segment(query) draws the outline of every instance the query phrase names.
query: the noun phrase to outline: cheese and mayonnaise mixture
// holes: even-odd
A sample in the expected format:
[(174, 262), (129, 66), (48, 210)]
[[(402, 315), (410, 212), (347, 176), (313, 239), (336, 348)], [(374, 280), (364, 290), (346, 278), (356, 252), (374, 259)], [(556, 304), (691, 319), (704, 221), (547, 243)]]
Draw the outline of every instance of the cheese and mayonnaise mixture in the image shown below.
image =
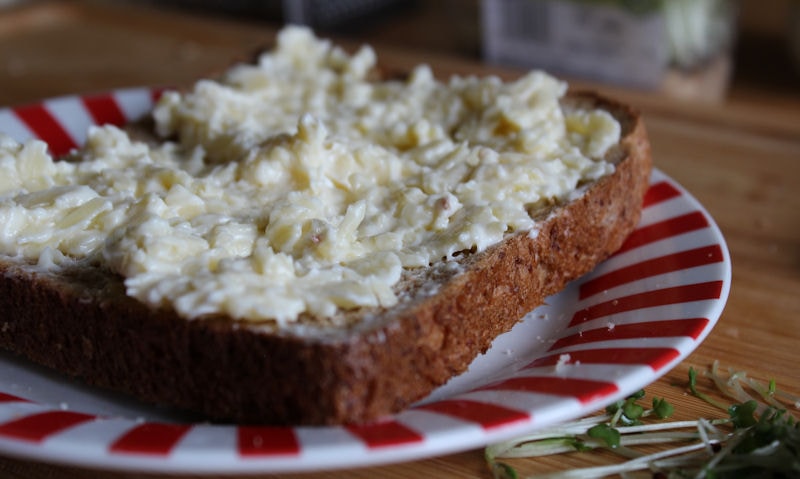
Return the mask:
[(506, 84), (495, 78), (454, 77), (444, 84), (435, 80), (429, 67), (419, 65), (405, 81), (372, 82), (369, 78), (377, 59), (368, 46), (351, 55), (297, 26), (282, 30), (275, 49), (261, 56), (257, 64), (235, 66), (219, 81), (201, 80), (188, 93), (166, 92), (153, 111), (159, 135), (172, 139), (154, 147), (134, 140), (113, 126), (92, 127), (86, 144), (72, 161), (54, 161), (40, 140), (21, 144), (0, 135), (0, 253), (54, 269), (81, 261), (103, 265), (124, 277), (128, 294), (154, 307), (171, 307), (187, 318), (222, 314), (241, 320), (293, 322), (303, 313), (329, 317), (341, 308), (394, 305), (398, 299), (393, 290), (404, 268), (424, 267), (465, 250), (482, 251), (513, 231), (536, 229), (527, 211), (535, 205), (570, 195), (581, 182), (594, 180), (614, 170), (600, 158), (620, 138), (620, 126), (606, 111), (563, 111), (558, 104), (567, 86), (540, 71)]

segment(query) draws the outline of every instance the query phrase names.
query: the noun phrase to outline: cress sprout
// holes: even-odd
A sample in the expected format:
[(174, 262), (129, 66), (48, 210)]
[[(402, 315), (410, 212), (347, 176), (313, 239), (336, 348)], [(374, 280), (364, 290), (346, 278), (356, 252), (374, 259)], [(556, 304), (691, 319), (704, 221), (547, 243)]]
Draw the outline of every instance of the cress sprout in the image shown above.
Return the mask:
[[(781, 478), (800, 477), (800, 424), (789, 409), (800, 409), (800, 397), (778, 389), (774, 380), (764, 383), (750, 378), (743, 371), (729, 371), (726, 378), (719, 370), (717, 361), (702, 375), (710, 380), (720, 393), (735, 402), (726, 404), (698, 390), (698, 373), (691, 367), (689, 371), (688, 388), (691, 395), (727, 413), (727, 417), (686, 421), (664, 421), (674, 413), (674, 407), (663, 398), (652, 398), (652, 408), (646, 408), (641, 404), (645, 395), (643, 391), (609, 405), (603, 413), (560, 425), (509, 441), (491, 445), (485, 449), (486, 462), (495, 479), (518, 479), (518, 473), (513, 467), (498, 459), (531, 457), (599, 449), (610, 451), (624, 458), (624, 462), (604, 466), (566, 470), (532, 477), (538, 479), (599, 478), (617, 476), (627, 477), (628, 472), (649, 471), (656, 477), (671, 479), (685, 478), (732, 479), (756, 477), (772, 477)], [(662, 444), (662, 449), (654, 453), (639, 452), (636, 446)]]

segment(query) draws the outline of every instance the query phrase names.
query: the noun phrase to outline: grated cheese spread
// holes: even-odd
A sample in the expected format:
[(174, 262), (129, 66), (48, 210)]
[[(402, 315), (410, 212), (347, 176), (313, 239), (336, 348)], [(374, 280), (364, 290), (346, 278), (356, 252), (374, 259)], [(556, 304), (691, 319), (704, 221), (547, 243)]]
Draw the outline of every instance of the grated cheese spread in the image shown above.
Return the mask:
[(71, 161), (55, 161), (40, 140), (20, 144), (0, 134), (0, 253), (55, 268), (77, 261), (96, 262), (123, 276), (128, 294), (154, 307), (171, 307), (188, 319), (217, 314), (243, 320), (293, 322), (303, 313), (327, 317), (342, 309), (396, 304), (394, 288), (405, 268), (424, 267), (465, 250), (483, 251), (510, 232), (535, 229), (528, 211), (538, 204), (570, 196), (580, 184), (611, 173), (614, 166), (602, 160), (605, 151), (620, 139), (620, 125), (604, 111), (563, 111), (559, 104), (567, 85), (537, 70), (507, 84), (497, 78), (454, 77), (447, 82), (436, 81), (429, 67), (419, 65), (405, 81), (370, 81), (377, 58), (368, 46), (351, 55), (297, 26), (281, 31), (275, 49), (262, 55), (256, 65), (235, 65), (219, 81), (201, 80), (189, 92), (166, 92), (152, 112), (160, 135), (169, 140), (154, 146), (135, 141), (114, 126), (91, 127), (87, 143)]

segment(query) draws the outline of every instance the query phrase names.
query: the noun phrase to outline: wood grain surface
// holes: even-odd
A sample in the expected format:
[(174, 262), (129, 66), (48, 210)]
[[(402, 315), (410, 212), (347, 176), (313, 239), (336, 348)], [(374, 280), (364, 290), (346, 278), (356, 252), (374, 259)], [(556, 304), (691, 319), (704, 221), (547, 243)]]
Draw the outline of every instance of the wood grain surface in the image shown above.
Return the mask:
[[(689, 367), (703, 369), (718, 359), (722, 366), (745, 370), (755, 379), (775, 379), (781, 389), (800, 395), (800, 374), (796, 371), (800, 352), (800, 102), (797, 98), (750, 90), (732, 92), (730, 100), (720, 104), (678, 101), (661, 95), (576, 83), (580, 87), (593, 87), (638, 107), (643, 113), (651, 137), (655, 164), (698, 198), (716, 220), (729, 244), (733, 267), (733, 283), (728, 303), (716, 328), (691, 356), (647, 389), (649, 395), (666, 397), (676, 405), (678, 420), (719, 414), (685, 393)], [(275, 25), (200, 17), (139, 7), (112, 7), (96, 2), (36, 3), (7, 9), (0, 14), (0, 105), (18, 104), (62, 94), (93, 92), (128, 86), (185, 84), (223, 69), (233, 61), (246, 59), (273, 42)], [(425, 460), (384, 466), (293, 475), (299, 477), (373, 478), (386, 477), (490, 478), (480, 449)], [(510, 78), (521, 72), (488, 66), (464, 57), (431, 50), (406, 49), (394, 44), (374, 44), (384, 63), (399, 71), (421, 62), (429, 63), (440, 77), (456, 73), (495, 74)], [(0, 477), (19, 479), (46, 478), (134, 478), (139, 474), (87, 470), (0, 457)], [(512, 461), (522, 474), (536, 474), (561, 468), (610, 463), (608, 455), (581, 454)]]

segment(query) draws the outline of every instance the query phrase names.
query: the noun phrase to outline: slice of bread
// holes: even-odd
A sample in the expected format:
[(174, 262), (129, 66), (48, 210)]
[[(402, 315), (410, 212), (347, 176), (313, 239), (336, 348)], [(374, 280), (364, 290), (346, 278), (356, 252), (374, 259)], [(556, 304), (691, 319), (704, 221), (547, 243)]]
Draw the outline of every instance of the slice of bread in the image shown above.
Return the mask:
[(590, 93), (569, 93), (563, 101), (564, 108), (600, 108), (612, 114), (622, 125), (621, 141), (606, 154), (616, 167), (613, 173), (585, 186), (571, 200), (531, 214), (538, 220), (536, 234), (517, 232), (482, 252), (406, 274), (396, 288), (400, 303), (390, 309), (366, 308), (346, 312), (346, 326), (329, 327), (318, 321), (278, 327), (269, 323), (237, 322), (222, 318), (189, 321), (168, 310), (155, 310), (126, 295), (121, 278), (101, 269), (76, 268), (50, 273), (5, 257), (0, 263), (0, 347), (95, 386), (121, 392), (147, 402), (197, 412), (210, 419), (265, 424), (328, 424), (372, 421), (396, 412), (421, 399), (450, 378), (466, 370), (473, 359), (489, 348), (495, 337), (509, 330), (525, 315), (571, 281), (588, 272), (616, 250), (639, 221), (642, 199), (649, 182), (651, 163), (647, 134), (639, 114), (626, 106)]

